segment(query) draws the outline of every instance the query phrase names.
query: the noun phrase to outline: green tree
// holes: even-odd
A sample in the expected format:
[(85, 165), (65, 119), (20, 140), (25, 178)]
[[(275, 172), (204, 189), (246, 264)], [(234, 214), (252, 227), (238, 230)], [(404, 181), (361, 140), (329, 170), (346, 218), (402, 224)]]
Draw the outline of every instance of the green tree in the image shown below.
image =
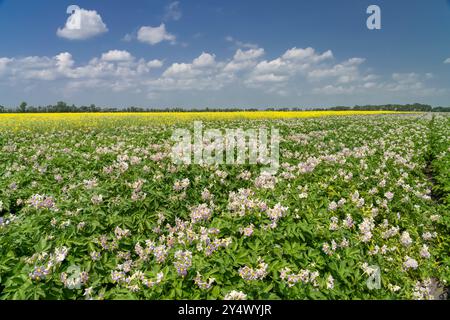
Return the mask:
[(26, 112), (27, 108), (27, 104), (26, 102), (22, 102), (19, 107), (18, 110), (18, 111), (24, 113), (22, 112)]
[(66, 112), (68, 111), (68, 107), (67, 103), (63, 102), (64, 101), (59, 101), (58, 103), (57, 101), (56, 108), (55, 107), (56, 111), (57, 112)]

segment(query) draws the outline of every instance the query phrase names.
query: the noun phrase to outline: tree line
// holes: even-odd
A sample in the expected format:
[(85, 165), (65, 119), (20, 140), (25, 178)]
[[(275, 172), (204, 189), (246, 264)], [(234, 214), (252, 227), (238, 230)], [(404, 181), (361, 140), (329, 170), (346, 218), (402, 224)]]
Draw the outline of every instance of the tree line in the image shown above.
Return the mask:
[(260, 109), (256, 108), (214, 108), (188, 109), (176, 107), (168, 108), (155, 108), (149, 107), (145, 108), (141, 107), (133, 106), (125, 108), (99, 107), (94, 104), (87, 106), (80, 106), (70, 105), (62, 101), (58, 101), (55, 105), (39, 106), (29, 106), (25, 101), (15, 108), (6, 108), (0, 104), (0, 113), (63, 113), (96, 112), (212, 112), (229, 111), (233, 112), (242, 111), (259, 111), (263, 110), (270, 111), (322, 111), (326, 110), (343, 111), (347, 110), (368, 111), (382, 110), (383, 111), (407, 111), (430, 112), (450, 112), (450, 107), (438, 106), (434, 107), (430, 105), (417, 103), (400, 105), (399, 104), (371, 105), (340, 106), (317, 108), (295, 107), (280, 107), (282, 108), (269, 107)]

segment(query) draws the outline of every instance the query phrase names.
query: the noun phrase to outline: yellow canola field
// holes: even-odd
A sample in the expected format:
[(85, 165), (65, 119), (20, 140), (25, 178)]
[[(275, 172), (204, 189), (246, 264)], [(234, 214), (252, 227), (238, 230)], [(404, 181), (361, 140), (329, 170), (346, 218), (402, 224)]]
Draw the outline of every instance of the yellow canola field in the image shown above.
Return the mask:
[(169, 123), (174, 123), (184, 121), (205, 120), (203, 121), (214, 120), (260, 119), (276, 119), (309, 118), (331, 116), (377, 115), (382, 114), (395, 114), (418, 113), (415, 112), (375, 111), (255, 111), (227, 112), (156, 112), (128, 113), (124, 112), (104, 113), (8, 113), (0, 114), (0, 129), (18, 130), (23, 128), (30, 129), (41, 125), (48, 126), (95, 126), (101, 124), (116, 124), (124, 122), (142, 124), (146, 122)]

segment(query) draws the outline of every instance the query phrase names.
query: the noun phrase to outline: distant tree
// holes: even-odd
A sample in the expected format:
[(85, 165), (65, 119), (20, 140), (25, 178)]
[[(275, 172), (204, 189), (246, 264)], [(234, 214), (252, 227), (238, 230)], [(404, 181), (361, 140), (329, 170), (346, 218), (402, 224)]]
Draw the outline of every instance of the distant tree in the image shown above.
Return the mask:
[[(209, 107), (203, 108), (189, 108), (173, 107), (163, 108), (131, 106), (127, 108), (119, 109), (106, 106), (104, 107), (98, 107), (94, 104), (87, 106), (82, 106), (78, 107), (73, 104), (69, 105), (63, 101), (59, 101), (55, 105), (39, 106), (38, 107), (28, 106), (26, 102), (22, 102), (19, 107), (17, 107), (16, 112), (37, 112), (44, 113), (67, 112), (116, 112), (120, 111), (131, 112), (213, 112), (227, 111), (229, 112), (265, 110), (270, 111), (302, 111), (347, 110), (365, 110), (369, 111), (374, 110), (405, 111), (436, 112), (450, 112), (450, 107), (445, 107), (441, 106), (433, 107), (429, 105), (417, 103), (402, 105), (387, 104), (383, 105), (356, 105), (352, 107), (343, 106), (321, 107), (308, 108), (302, 107), (269, 107), (257, 109), (258, 108), (241, 108), (233, 107), (227, 108), (219, 107), (213, 108)], [(0, 112), (9, 112), (6, 108), (0, 105)]]
[(434, 108), (433, 107), (432, 112), (450, 112), (450, 107), (447, 107), (439, 106)]
[(57, 103), (55, 108), (56, 110), (56, 112), (66, 112), (68, 111), (68, 107), (67, 103), (63, 102), (64, 101), (60, 101), (58, 102)]
[(37, 112), (37, 108), (36, 108), (33, 106), (29, 106), (26, 111), (26, 112), (31, 113), (35, 113)]
[(25, 113), (27, 108), (27, 104), (26, 102), (22, 102), (19, 106), (18, 108), (18, 112), (24, 113), (24, 111)]
[(95, 104), (91, 104), (88, 108), (88, 112), (97, 112), (101, 111), (101, 108), (97, 108)]

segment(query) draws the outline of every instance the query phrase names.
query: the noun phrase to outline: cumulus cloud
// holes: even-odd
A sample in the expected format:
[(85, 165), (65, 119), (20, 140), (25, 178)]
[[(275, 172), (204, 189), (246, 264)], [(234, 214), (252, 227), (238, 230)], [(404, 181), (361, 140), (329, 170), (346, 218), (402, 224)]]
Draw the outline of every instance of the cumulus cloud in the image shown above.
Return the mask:
[(0, 58), (0, 69), (3, 61), (7, 61), (5, 69), (6, 77), (14, 81), (37, 80), (50, 81), (59, 79), (71, 81), (76, 80), (95, 80), (102, 83), (106, 86), (115, 81), (127, 81), (131, 78), (136, 78), (144, 76), (149, 73), (151, 69), (160, 68), (164, 63), (159, 60), (155, 60), (147, 61), (143, 59), (135, 60), (127, 51), (113, 50), (102, 54), (100, 58), (93, 58), (86, 64), (80, 66), (76, 66), (71, 54), (67, 52), (61, 53), (53, 57), (39, 57), (35, 56), (15, 59), (10, 59)]
[(308, 74), (309, 79), (314, 80), (321, 80), (329, 78), (337, 78), (338, 83), (348, 83), (360, 79), (359, 66), (366, 60), (361, 58), (352, 58), (337, 65), (331, 67), (315, 69), (316, 70), (311, 70)]
[(400, 91), (415, 90), (419, 90), (424, 88), (424, 80), (429, 78), (427, 76), (423, 76), (417, 73), (412, 72), (410, 73), (393, 73), (392, 78), (393, 82), (386, 83), (385, 88), (390, 91)]
[(151, 45), (154, 45), (164, 41), (168, 41), (175, 44), (176, 37), (168, 32), (167, 33), (166, 27), (163, 22), (160, 26), (156, 27), (144, 26), (139, 29), (137, 34), (137, 38), (140, 42), (147, 43)]
[(8, 65), (12, 60), (13, 59), (5, 58), (0, 58), (0, 75), (4, 72), (5, 72)]
[(333, 54), (331, 50), (326, 51), (322, 54), (317, 54), (314, 49), (310, 47), (304, 49), (295, 47), (293, 48), (288, 50), (283, 54), (282, 58), (288, 60), (299, 60), (315, 62), (315, 63), (323, 61), (328, 59), (332, 59), (333, 58)]
[(366, 59), (353, 57), (342, 61), (336, 61), (331, 51), (318, 52), (312, 48), (298, 48), (294, 47), (268, 60), (263, 48), (239, 49), (228, 59), (218, 59), (213, 53), (203, 52), (191, 60), (172, 62), (164, 68), (163, 60), (156, 59), (150, 60), (134, 57), (130, 52), (123, 50), (109, 50), (85, 63), (77, 63), (69, 52), (63, 52), (52, 57), (41, 57), (33, 56), (21, 58), (0, 57), (0, 82), (19, 88), (30, 87), (37, 84), (52, 82), (41, 87), (63, 92), (73, 92), (90, 90), (94, 92), (103, 89), (107, 92), (127, 92), (125, 96), (142, 95), (146, 97), (164, 97), (169, 101), (181, 96), (183, 92), (211, 97), (211, 91), (228, 99), (233, 99), (237, 92), (252, 92), (252, 96), (258, 97), (262, 96), (294, 99), (299, 96), (322, 96), (328, 99), (342, 96), (346, 98), (364, 94), (372, 94), (378, 96), (422, 96), (443, 94), (446, 90), (430, 87), (428, 82), (432, 80), (432, 74), (406, 73), (394, 73), (387, 77), (374, 74), (372, 70), (364, 67)]
[(164, 77), (191, 77), (191, 76), (196, 74), (196, 72), (194, 72), (192, 64), (182, 63), (173, 63), (163, 74)]
[(265, 52), (263, 48), (259, 48), (255, 49), (244, 50), (238, 49), (234, 55), (233, 59), (225, 66), (225, 72), (236, 72), (254, 67), (258, 63), (257, 59), (264, 55)]
[(260, 48), (256, 48), (258, 49), (251, 49), (244, 51), (240, 49), (238, 49), (234, 56), (234, 61), (243, 61), (256, 59), (260, 57), (264, 54), (264, 49)]
[(265, 82), (263, 83), (272, 82), (282, 82), (287, 80), (287, 76), (276, 75), (272, 73), (269, 74), (255, 75), (248, 80), (247, 83), (256, 83)]
[(215, 61), (215, 55), (203, 52), (203, 53), (189, 63), (174, 63), (167, 68), (158, 79), (151, 80), (147, 83), (153, 87), (163, 91), (178, 90), (192, 90), (215, 89), (222, 88), (225, 84), (222, 73), (223, 63)]
[(288, 66), (288, 63), (281, 58), (279, 58), (269, 61), (265, 60), (260, 62), (256, 65), (254, 72), (259, 74), (263, 73), (267, 73), (276, 72), (281, 70)]
[(103, 53), (101, 59), (104, 61), (128, 61), (133, 60), (133, 57), (129, 52), (120, 50), (110, 50), (109, 52)]
[(206, 67), (215, 65), (215, 55), (212, 55), (208, 53), (203, 52), (200, 56), (193, 60), (193, 65), (199, 67)]
[(350, 86), (346, 87), (344, 86), (326, 85), (326, 86), (318, 88), (314, 88), (313, 91), (314, 94), (336, 95), (348, 94), (352, 94), (355, 90), (355, 86)]
[[(67, 21), (64, 27), (57, 29), (57, 34), (59, 37), (71, 40), (83, 40), (91, 38), (107, 32), (108, 28), (102, 20), (101, 16), (94, 10), (89, 10), (81, 9), (76, 11), (68, 17)], [(77, 25), (76, 20), (81, 24)]]
[(448, 58), (443, 62), (446, 64), (450, 64), (450, 58)]
[(148, 62), (147, 63), (147, 67), (152, 68), (159, 68), (163, 66), (163, 62), (161, 60), (155, 59), (153, 60), (152, 60)]
[(55, 56), (57, 70), (62, 71), (68, 70), (73, 67), (74, 63), (75, 63), (71, 54), (67, 52), (63, 52), (65, 53), (61, 53)]
[(333, 54), (329, 50), (323, 53), (318, 53), (312, 48), (297, 48), (295, 47), (287, 50), (279, 57), (272, 60), (265, 60), (261, 61), (256, 65), (248, 76), (246, 83), (252, 86), (261, 87), (261, 83), (278, 83), (280, 87), (282, 82), (288, 83), (291, 81), (299, 80), (299, 77), (304, 78), (308, 78), (308, 72), (312, 72), (320, 70), (327, 70), (334, 67), (324, 65), (323, 62), (333, 59)]

